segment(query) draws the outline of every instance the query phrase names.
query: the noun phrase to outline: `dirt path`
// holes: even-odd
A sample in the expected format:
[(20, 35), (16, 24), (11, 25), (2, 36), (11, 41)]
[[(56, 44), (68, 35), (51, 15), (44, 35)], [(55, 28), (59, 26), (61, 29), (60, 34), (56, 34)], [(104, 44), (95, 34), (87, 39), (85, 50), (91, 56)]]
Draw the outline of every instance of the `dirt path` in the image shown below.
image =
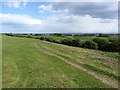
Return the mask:
[(47, 50), (42, 49), (42, 47), (36, 43), (35, 46), (39, 51), (41, 51), (46, 54), (56, 57), (70, 65), (71, 65), (76, 68), (77, 68), (86, 72), (90, 75), (96, 77), (94, 78), (98, 79), (104, 83), (109, 85), (113, 87), (114, 88), (118, 88), (118, 82), (109, 78), (104, 76), (104, 75), (94, 73), (94, 72), (87, 70), (82, 67), (81, 66), (67, 60), (62, 57), (57, 55), (50, 52), (45, 51)]

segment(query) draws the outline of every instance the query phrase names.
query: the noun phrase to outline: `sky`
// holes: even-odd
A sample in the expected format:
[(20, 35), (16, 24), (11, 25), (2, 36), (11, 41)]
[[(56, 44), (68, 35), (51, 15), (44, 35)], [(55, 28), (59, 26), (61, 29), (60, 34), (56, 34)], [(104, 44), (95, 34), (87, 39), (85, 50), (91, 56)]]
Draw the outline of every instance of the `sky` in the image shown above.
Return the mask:
[(2, 9), (0, 11), (0, 27), (2, 27), (2, 33), (118, 33), (118, 2), (73, 2), (62, 2), (64, 1), (58, 2), (57, 1), (51, 2), (29, 2), (29, 0), (24, 0), (24, 2), (17, 1), (5, 2), (0, 2), (0, 5)]

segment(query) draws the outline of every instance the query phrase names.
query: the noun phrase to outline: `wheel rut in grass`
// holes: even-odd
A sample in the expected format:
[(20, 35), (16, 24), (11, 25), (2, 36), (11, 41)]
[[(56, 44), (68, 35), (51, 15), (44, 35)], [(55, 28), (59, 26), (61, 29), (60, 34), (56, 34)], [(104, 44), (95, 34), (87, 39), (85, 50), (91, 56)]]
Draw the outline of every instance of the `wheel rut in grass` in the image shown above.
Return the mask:
[(77, 64), (69, 61), (63, 57), (51, 52), (45, 48), (40, 45), (39, 43), (35, 43), (35, 47), (40, 51), (41, 51), (46, 54), (52, 56), (56, 57), (70, 65), (80, 70), (82, 70), (89, 74), (90, 75), (96, 78), (97, 79), (98, 79), (104, 83), (113, 87), (114, 88), (118, 88), (118, 82), (114, 80), (112, 80), (112, 79), (100, 74), (97, 74), (84, 68)]

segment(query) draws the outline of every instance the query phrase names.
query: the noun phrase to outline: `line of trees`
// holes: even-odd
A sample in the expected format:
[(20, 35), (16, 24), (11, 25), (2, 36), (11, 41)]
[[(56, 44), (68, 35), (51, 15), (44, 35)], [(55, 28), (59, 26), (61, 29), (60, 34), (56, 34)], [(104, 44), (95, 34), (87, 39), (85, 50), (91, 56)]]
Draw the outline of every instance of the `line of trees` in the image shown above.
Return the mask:
[(115, 52), (119, 52), (120, 48), (120, 39), (113, 39), (109, 40), (105, 38), (98, 38), (100, 37), (95, 38), (92, 40), (90, 40), (82, 41), (71, 38), (66, 38), (62, 40), (57, 40), (52, 38), (41, 36), (27, 35), (12, 34), (6, 34), (9, 36), (23, 37), (30, 38), (38, 39), (47, 41), (55, 43), (62, 44), (70, 46), (81, 47), (83, 48), (96, 49), (104, 51)]

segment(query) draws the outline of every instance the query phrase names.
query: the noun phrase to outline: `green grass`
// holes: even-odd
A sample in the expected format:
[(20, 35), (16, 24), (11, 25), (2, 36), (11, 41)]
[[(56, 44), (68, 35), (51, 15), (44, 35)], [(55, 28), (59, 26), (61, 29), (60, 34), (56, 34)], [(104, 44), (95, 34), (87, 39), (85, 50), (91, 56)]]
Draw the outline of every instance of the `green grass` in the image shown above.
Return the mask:
[(50, 38), (57, 40), (60, 40), (65, 39), (65, 36), (54, 36), (50, 35), (52, 36), (44, 36)]
[[(89, 40), (93, 40), (95, 38), (105, 38), (109, 40), (114, 39), (119, 39), (115, 37), (102, 37), (90, 36), (56, 36), (50, 35), (48, 36), (43, 36), (46, 37), (51, 38), (57, 40), (62, 40), (66, 38), (71, 38), (83, 41)], [(40, 36), (36, 36), (34, 37), (38, 37)]]
[[(71, 62), (78, 64), (81, 62), (92, 64), (93, 64), (97, 66), (98, 64), (101, 69), (101, 70), (106, 71), (106, 70), (110, 73), (117, 75), (117, 72), (115, 64), (117, 63), (117, 60), (114, 55), (109, 57), (110, 56), (105, 53), (103, 55), (103, 52), (99, 51), (84, 49), (75, 47), (71, 47), (52, 43), (49, 42), (32, 39), (13, 37), (3, 36), (2, 51), (2, 67), (3, 71), (2, 84), (3, 88), (52, 88), (105, 88), (112, 87), (108, 85), (101, 82), (100, 80), (96, 79), (92, 76), (83, 71), (78, 69), (73, 66), (66, 63), (59, 58), (45, 53), (43, 51), (54, 54), (58, 56), (60, 56)], [(99, 65), (98, 62), (106, 64), (108, 67), (103, 66), (105, 65)], [(40, 48), (35, 47), (36, 43), (39, 47)], [(106, 60), (110, 58), (109, 62)], [(91, 57), (91, 55), (93, 56), (95, 57)], [(97, 56), (94, 55), (98, 54), (97, 55)], [(103, 56), (102, 57), (102, 58), (99, 57)]]
[(84, 67), (88, 69), (96, 72), (97, 73), (104, 74), (102, 75), (107, 75), (107, 76), (115, 79), (118, 80), (119, 76), (117, 76), (113, 74), (106, 71), (104, 71), (95, 67), (91, 65), (85, 64), (83, 64), (83, 68)]
[[(79, 65), (81, 65), (81, 63), (82, 63), (94, 66), (94, 67), (96, 71), (94, 72), (98, 71), (103, 72), (99, 74), (105, 75), (113, 79), (117, 80), (118, 78), (118, 61), (119, 55), (118, 53), (108, 52), (104, 52), (96, 50), (92, 50), (79, 48), (75, 47), (70, 47), (63, 45), (56, 44), (47, 42), (42, 42), (44, 43), (40, 43), (38, 44), (42, 46), (41, 47), (45, 49), (45, 51), (49, 51), (50, 52), (58, 55), (65, 58), (67, 60), (71, 62), (75, 63)], [(91, 70), (94, 71), (92, 68)], [(87, 68), (89, 70), (91, 69)]]
[(0, 89), (2, 89), (2, 35), (0, 33)]

